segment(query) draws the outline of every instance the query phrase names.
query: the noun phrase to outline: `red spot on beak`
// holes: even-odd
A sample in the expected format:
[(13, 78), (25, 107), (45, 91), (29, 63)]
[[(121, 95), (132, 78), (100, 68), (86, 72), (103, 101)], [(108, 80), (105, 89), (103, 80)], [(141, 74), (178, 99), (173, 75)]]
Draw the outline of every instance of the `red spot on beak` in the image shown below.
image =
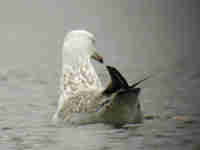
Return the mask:
[(97, 59), (99, 62), (103, 64), (104, 62), (102, 55), (101, 57), (100, 55)]
[(104, 62), (103, 57), (97, 53), (96, 52), (93, 56), (92, 54), (92, 58), (97, 61), (103, 64)]

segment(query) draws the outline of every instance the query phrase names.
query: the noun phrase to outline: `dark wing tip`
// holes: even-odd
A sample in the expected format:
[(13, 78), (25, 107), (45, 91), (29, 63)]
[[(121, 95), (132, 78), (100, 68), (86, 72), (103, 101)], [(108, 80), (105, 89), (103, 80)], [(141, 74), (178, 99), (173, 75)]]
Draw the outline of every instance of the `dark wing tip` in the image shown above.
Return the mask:
[(116, 83), (121, 86), (119, 87), (121, 88), (128, 88), (129, 86), (126, 80), (118, 70), (114, 67), (110, 66), (106, 66), (107, 69), (111, 77), (112, 82)]
[(117, 69), (111, 66), (106, 66), (107, 69), (109, 73), (111, 80), (111, 81), (102, 93), (102, 94), (107, 95), (113, 94), (115, 92), (121, 89), (128, 89), (129, 86), (128, 85), (127, 81), (125, 79)]
[(153, 76), (151, 75), (150, 75), (146, 77), (145, 78), (138, 81), (131, 85), (130, 88), (134, 88), (138, 85), (151, 77)]

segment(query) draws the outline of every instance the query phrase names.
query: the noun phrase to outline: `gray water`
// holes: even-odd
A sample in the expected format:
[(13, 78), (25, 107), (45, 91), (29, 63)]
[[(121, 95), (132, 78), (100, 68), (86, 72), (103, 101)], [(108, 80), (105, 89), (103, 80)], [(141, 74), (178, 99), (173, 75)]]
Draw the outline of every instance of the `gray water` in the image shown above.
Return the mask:
[[(56, 149), (75, 150), (79, 149), (84, 150), (112, 150), (133, 149), (137, 150), (174, 149), (186, 150), (193, 149), (199, 149), (200, 135), (200, 124), (199, 115), (200, 97), (199, 90), (200, 86), (199, 53), (199, 21), (198, 13), (199, 5), (193, 1), (170, 1), (154, 0), (150, 1), (136, 0), (86, 1), (77, 0), (69, 1), (45, 1), (33, 0), (27, 1), (23, 0), (15, 1), (0, 1), (0, 34), (0, 145), (0, 149), (7, 150), (33, 150)], [(151, 74), (155, 74), (156, 76), (142, 84), (142, 91), (140, 98), (143, 105), (144, 113), (155, 116), (154, 119), (146, 120), (143, 125), (121, 128), (115, 128), (111, 126), (102, 124), (96, 124), (80, 126), (54, 125), (51, 121), (52, 116), (56, 109), (56, 105), (58, 98), (59, 77), (61, 69), (61, 49), (64, 36), (66, 32), (73, 29), (86, 29), (96, 34), (98, 51), (104, 56), (105, 63), (117, 67), (130, 83), (142, 78), (146, 75)], [(105, 84), (107, 80), (107, 76), (104, 66), (93, 62), (101, 79)], [(175, 116), (183, 116), (190, 119), (188, 121), (182, 121), (174, 119)]]

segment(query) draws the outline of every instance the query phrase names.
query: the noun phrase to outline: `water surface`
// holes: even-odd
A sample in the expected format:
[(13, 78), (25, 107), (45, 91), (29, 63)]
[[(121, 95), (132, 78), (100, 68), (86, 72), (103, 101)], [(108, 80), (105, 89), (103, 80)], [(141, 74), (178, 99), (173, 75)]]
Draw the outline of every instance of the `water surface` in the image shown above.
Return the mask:
[[(200, 134), (199, 110), (200, 102), (200, 98), (199, 89), (200, 85), (199, 54), (199, 29), (198, 9), (197, 4), (187, 1), (154, 1), (148, 2), (140, 0), (133, 1), (129, 0), (122, 1), (118, 0), (112, 1), (79, 1), (81, 0), (52, 2), (46, 1), (25, 1), (22, 0), (17, 2), (7, 1), (0, 5), (1, 11), (0, 34), (0, 62), (0, 148), (6, 150), (21, 150), (68, 149), (75, 150), (79, 149), (84, 150), (125, 150), (133, 149), (142, 150), (169, 149), (186, 150), (194, 148), (199, 144)], [(108, 125), (98, 124), (79, 126), (55, 125), (51, 122), (52, 116), (56, 109), (56, 105), (58, 98), (59, 77), (61, 68), (61, 53), (62, 41), (67, 30), (83, 28), (95, 33), (97, 37), (97, 46), (102, 55), (105, 57), (105, 63), (117, 67), (120, 71), (127, 79), (131, 83), (142, 78), (148, 74), (156, 74), (155, 78), (149, 80), (142, 84), (142, 92), (140, 96), (145, 114), (155, 115), (155, 119), (145, 120), (143, 125), (123, 128), (118, 129)], [(107, 75), (103, 66), (93, 62), (99, 75), (104, 83), (108, 80)], [(174, 119), (175, 116), (183, 116), (189, 118), (189, 121), (182, 121)]]

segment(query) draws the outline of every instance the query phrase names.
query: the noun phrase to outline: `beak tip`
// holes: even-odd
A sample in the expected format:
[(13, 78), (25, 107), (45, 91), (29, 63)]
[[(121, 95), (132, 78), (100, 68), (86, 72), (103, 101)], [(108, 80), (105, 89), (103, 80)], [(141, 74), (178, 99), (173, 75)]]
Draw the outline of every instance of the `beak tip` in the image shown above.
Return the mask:
[(103, 57), (97, 53), (94, 53), (91, 57), (95, 60), (102, 64), (104, 63)]
[(102, 64), (105, 62), (103, 61), (105, 60), (101, 59), (98, 61)]

